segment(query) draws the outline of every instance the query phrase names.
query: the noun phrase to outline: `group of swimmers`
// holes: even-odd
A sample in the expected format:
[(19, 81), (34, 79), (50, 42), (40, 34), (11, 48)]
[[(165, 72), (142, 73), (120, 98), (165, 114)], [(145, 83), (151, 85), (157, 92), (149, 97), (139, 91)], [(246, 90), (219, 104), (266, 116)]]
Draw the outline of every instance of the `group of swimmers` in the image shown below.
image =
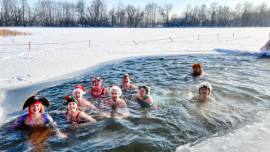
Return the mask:
[[(122, 108), (127, 110), (121, 115), (116, 118), (126, 118), (129, 114), (128, 107), (125, 101), (121, 97), (123, 89), (129, 89), (135, 90), (139, 89), (139, 93), (136, 98), (138, 102), (143, 106), (151, 107), (153, 109), (157, 109), (157, 105), (149, 94), (150, 91), (148, 86), (142, 86), (138, 87), (130, 83), (131, 76), (125, 73), (122, 80), (122, 85), (117, 86), (113, 86), (108, 89), (102, 86), (102, 80), (99, 76), (92, 79), (92, 88), (88, 92), (92, 97), (96, 99), (103, 98), (109, 93), (110, 97), (107, 101), (100, 103), (102, 100), (98, 100), (99, 104), (107, 105), (112, 107), (114, 109)], [(50, 101), (43, 96), (39, 95), (32, 95), (25, 100), (23, 107), (23, 110), (28, 107), (28, 112), (17, 119), (11, 127), (13, 129), (24, 127), (28, 127), (45, 126), (51, 127), (57, 136), (61, 138), (67, 138), (67, 135), (63, 133), (58, 129), (57, 125), (49, 114), (45, 113), (44, 106), (50, 107)], [(84, 87), (81, 85), (77, 85), (73, 91), (73, 96), (66, 96), (65, 98), (68, 111), (64, 113), (64, 116), (68, 122), (79, 122), (82, 120), (85, 122), (96, 122), (96, 120), (89, 115), (83, 111), (87, 109), (99, 110), (95, 105), (83, 98), (85, 91)], [(212, 89), (211, 83), (204, 82), (198, 85), (199, 92), (198, 96), (193, 97), (194, 100), (203, 101), (215, 101), (210, 96)], [(197, 77), (204, 75), (201, 64), (197, 63), (192, 65), (193, 71), (192, 76)], [(100, 112), (101, 116), (108, 118), (114, 117), (109, 113), (104, 113)]]

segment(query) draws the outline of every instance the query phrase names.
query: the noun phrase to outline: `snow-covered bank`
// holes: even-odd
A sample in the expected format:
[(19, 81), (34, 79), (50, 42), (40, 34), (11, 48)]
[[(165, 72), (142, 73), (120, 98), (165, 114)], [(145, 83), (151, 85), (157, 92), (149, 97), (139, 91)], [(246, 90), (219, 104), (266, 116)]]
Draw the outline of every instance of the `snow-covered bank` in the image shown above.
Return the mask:
[[(82, 70), (97, 66), (105, 62), (131, 57), (141, 56), (170, 54), (175, 55), (179, 54), (228, 53), (246, 54), (249, 51), (251, 55), (259, 52), (259, 48), (267, 41), (269, 34), (270, 28), (212, 28), (158, 29), (139, 29), (79, 28), (10, 28), (19, 31), (31, 33), (33, 35), (0, 38), (0, 85), (0, 89), (5, 90), (11, 87), (17, 87), (25, 85), (31, 85), (66, 75), (77, 73)], [(195, 151), (201, 148), (210, 151), (245, 151), (244, 146), (252, 147), (246, 151), (257, 150), (252, 148), (260, 146), (258, 150), (266, 151), (269, 148), (267, 144), (270, 127), (269, 126), (270, 119), (265, 119), (265, 121), (252, 125), (241, 128), (237, 131), (222, 137), (217, 137), (205, 140), (193, 147), (186, 146), (178, 149), (180, 151), (188, 150)], [(8, 115), (11, 112), (9, 108), (3, 107), (0, 99), (0, 117), (2, 121), (3, 108)], [(13, 105), (12, 112), (20, 110), (21, 104), (25, 98), (19, 99), (18, 105)], [(6, 94), (0, 91), (0, 98), (5, 98)], [(29, 52), (28, 44), (31, 40), (31, 51)], [(17, 98), (21, 94), (15, 94), (13, 98)], [(230, 144), (223, 144), (229, 141)], [(24, 91), (19, 93), (26, 94)]]
[[(12, 37), (1, 37), (0, 50), (0, 76), (0, 88), (14, 87), (17, 86), (28, 85), (57, 77), (92, 67), (104, 62), (128, 57), (167, 54), (180, 54), (203, 53), (215, 53), (214, 49), (220, 49), (241, 50), (257, 52), (267, 39), (270, 28), (227, 28), (223, 29), (217, 28), (187, 28), (181, 29), (177, 28), (165, 29), (161, 28), (147, 29), (136, 29), (130, 28), (126, 29), (104, 28), (9, 28), (19, 31), (33, 33), (31, 35)], [(29, 40), (31, 43), (31, 51), (29, 51)]]

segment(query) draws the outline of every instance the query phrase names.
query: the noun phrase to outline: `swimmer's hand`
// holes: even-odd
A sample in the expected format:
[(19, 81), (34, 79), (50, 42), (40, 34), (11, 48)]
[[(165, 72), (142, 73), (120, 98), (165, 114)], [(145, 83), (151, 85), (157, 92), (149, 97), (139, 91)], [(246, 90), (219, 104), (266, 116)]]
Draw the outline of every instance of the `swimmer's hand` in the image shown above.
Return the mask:
[(102, 113), (101, 116), (105, 118), (111, 118), (111, 114), (105, 113), (107, 114)]
[(59, 138), (63, 138), (66, 139), (67, 137), (67, 135), (59, 131), (58, 130), (57, 135)]

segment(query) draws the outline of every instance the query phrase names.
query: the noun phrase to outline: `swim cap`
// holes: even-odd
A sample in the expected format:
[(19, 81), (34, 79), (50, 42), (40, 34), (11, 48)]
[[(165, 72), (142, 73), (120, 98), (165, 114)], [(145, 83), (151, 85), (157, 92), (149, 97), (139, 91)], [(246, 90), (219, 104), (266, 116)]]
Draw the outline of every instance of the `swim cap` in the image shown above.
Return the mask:
[(73, 94), (77, 91), (81, 92), (81, 94), (85, 94), (85, 90), (83, 86), (82, 85), (78, 85), (74, 88), (73, 93)]
[(212, 87), (210, 83), (208, 82), (204, 82), (200, 84), (196, 87), (199, 89), (203, 87), (206, 87), (210, 89), (210, 91), (212, 91)]
[(109, 91), (111, 95), (111, 91), (114, 90), (118, 91), (120, 97), (122, 93), (122, 92), (120, 88), (117, 86), (113, 86), (109, 89), (111, 90)]
[(75, 102), (78, 106), (78, 100), (75, 98), (71, 96), (65, 96), (66, 102), (63, 104), (67, 105), (71, 102)]
[(193, 69), (198, 66), (201, 70), (202, 67), (200, 63), (196, 63), (192, 65), (192, 67)]

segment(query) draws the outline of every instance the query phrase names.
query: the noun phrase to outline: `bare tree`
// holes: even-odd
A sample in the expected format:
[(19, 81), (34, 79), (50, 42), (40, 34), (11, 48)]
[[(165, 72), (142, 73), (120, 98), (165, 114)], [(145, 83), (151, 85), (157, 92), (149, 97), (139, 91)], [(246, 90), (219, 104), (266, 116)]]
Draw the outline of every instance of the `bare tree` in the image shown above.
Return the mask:
[(87, 24), (85, 13), (85, 1), (83, 0), (79, 0), (77, 3), (76, 9), (77, 7), (76, 11), (78, 15), (79, 24), (82, 26), (86, 26)]
[(117, 2), (116, 8), (117, 6), (116, 13), (116, 19), (117, 25), (118, 27), (122, 27), (125, 26), (126, 15), (125, 8), (124, 4), (120, 2), (118, 4)]
[(146, 26), (151, 27), (153, 27), (157, 25), (158, 20), (158, 16), (159, 6), (158, 7), (157, 3), (151, 2), (149, 2), (145, 7), (144, 11), (145, 21)]
[(218, 12), (217, 15), (217, 25), (220, 26), (225, 27), (223, 26), (228, 26), (230, 23), (229, 19), (231, 15), (230, 14), (230, 8), (226, 6), (219, 6), (217, 12)]
[(210, 25), (212, 26), (216, 26), (217, 15), (217, 11), (218, 3), (214, 2), (211, 4), (210, 10), (209, 8), (210, 20)]
[(204, 4), (202, 4), (199, 11), (199, 22), (200, 20), (199, 26), (207, 26), (208, 24), (208, 17), (207, 6)]
[(113, 7), (109, 12), (109, 18), (110, 26), (112, 26), (113, 27), (117, 25), (117, 20), (115, 8)]
[(5, 26), (10, 26), (12, 24), (11, 11), (11, 5), (12, 7), (11, 2), (10, 0), (2, 0), (2, 10), (3, 14), (4, 18), (3, 16), (3, 21)]
[(245, 27), (249, 25), (250, 24), (252, 11), (253, 3), (246, 2), (243, 4), (242, 13), (242, 27)]
[(92, 2), (88, 8), (89, 17), (90, 21), (90, 25), (95, 26), (104, 26), (106, 21), (105, 21), (107, 16), (106, 13), (106, 5), (104, 1), (100, 0), (96, 0), (92, 1)]
[(159, 9), (160, 14), (163, 18), (164, 22), (165, 20), (165, 25), (168, 26), (170, 26), (170, 14), (173, 7), (173, 4), (166, 4), (162, 7), (160, 7), (160, 11)]
[(127, 26), (132, 27), (134, 27), (135, 19), (136, 12), (136, 8), (132, 5), (128, 5), (126, 8), (127, 18)]

